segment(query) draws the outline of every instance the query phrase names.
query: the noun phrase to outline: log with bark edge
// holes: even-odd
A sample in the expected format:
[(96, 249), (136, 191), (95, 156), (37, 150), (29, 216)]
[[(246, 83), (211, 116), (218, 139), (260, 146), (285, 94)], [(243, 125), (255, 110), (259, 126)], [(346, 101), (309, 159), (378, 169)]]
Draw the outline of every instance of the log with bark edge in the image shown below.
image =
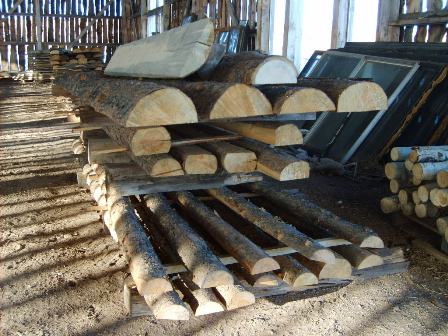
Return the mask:
[(319, 89), (326, 93), (331, 100), (335, 103), (337, 112), (363, 112), (381, 110), (386, 109), (388, 105), (387, 96), (381, 87), (376, 83), (368, 81), (360, 81), (344, 79), (312, 78), (303, 78), (298, 81), (297, 85), (303, 87), (310, 87)]
[(352, 268), (350, 263), (344, 258), (336, 253), (335, 254), (336, 259), (334, 263), (330, 264), (312, 260), (310, 260), (298, 254), (294, 254), (293, 257), (297, 259), (300, 263), (315, 275), (319, 280), (326, 279), (350, 279), (352, 272)]
[(188, 192), (178, 192), (173, 194), (174, 199), (195, 219), (197, 223), (213, 237), (214, 237), (224, 250), (225, 250), (232, 256), (252, 275), (272, 271), (278, 269), (279, 265), (275, 260), (267, 255), (260, 247), (256, 245), (232, 226), (217, 215), (209, 208), (190, 193)]
[(336, 252), (350, 262), (353, 268), (358, 269), (363, 269), (378, 266), (383, 264), (383, 259), (379, 256), (355, 245), (342, 245), (340, 246), (336, 246), (332, 248)]
[(255, 205), (251, 202), (240, 195), (226, 188), (212, 189), (207, 190), (208, 193), (239, 215), (265, 232), (286, 245), (293, 248), (301, 254), (310, 259), (322, 261), (329, 263), (334, 262), (334, 254), (329, 250), (325, 248), (315, 241), (302, 233), (292, 226), (273, 216), (268, 212), (263, 210)]
[(151, 177), (157, 177), (180, 176), (185, 174), (179, 162), (172, 157), (168, 154), (154, 154), (156, 155), (138, 156), (132, 156), (133, 160)]
[(409, 156), (412, 150), (412, 147), (393, 147), (390, 152), (390, 157), (392, 161), (405, 161)]
[(256, 86), (268, 99), (271, 102), (274, 114), (290, 114), (316, 112), (328, 112), (337, 110), (333, 102), (325, 93), (317, 88), (306, 88), (293, 85), (282, 85), (278, 84), (276, 85), (262, 85)]
[(175, 210), (171, 208), (167, 200), (162, 195), (154, 194), (144, 196), (144, 200), (146, 205), (157, 220), (156, 223), (167, 239), (175, 249), (187, 268), (192, 274), (192, 280), (201, 288), (206, 288), (215, 287), (221, 285), (233, 285), (233, 278), (226, 268), (210, 250), (204, 240), (198, 235), (193, 230), (183, 218), (179, 216)]
[(412, 173), (417, 179), (424, 180), (432, 180), (436, 179), (436, 176), (439, 171), (444, 170), (448, 170), (448, 161), (445, 161), (441, 162), (434, 162), (418, 163), (414, 164), (413, 168), (412, 169)]
[(248, 84), (273, 84), (296, 83), (298, 74), (295, 65), (285, 57), (277, 56), (270, 56), (254, 51), (249, 52), (242, 52), (235, 54), (226, 54), (211, 75), (210, 79), (214, 81), (243, 83)]
[(299, 159), (278, 149), (271, 148), (258, 142), (247, 140), (239, 140), (232, 142), (239, 146), (244, 147), (256, 153), (257, 157), (257, 161), (256, 170), (279, 181), (287, 181), (308, 178), (310, 173), (310, 166), (308, 162)]
[(280, 272), (282, 279), (292, 287), (297, 288), (318, 284), (318, 278), (297, 260), (290, 256), (281, 256), (276, 258), (282, 268)]
[(231, 310), (251, 305), (255, 303), (255, 298), (254, 294), (246, 290), (243, 286), (239, 284), (233, 285), (227, 285), (217, 286), (214, 289), (217, 294), (225, 303), (227, 310)]
[[(448, 189), (434, 189), (431, 192), (430, 192), (430, 196), (431, 202), (435, 205), (439, 207), (443, 207), (443, 208), (448, 206)], [(431, 194), (431, 193), (434, 190), (434, 193)]]
[(110, 219), (118, 240), (128, 261), (130, 272), (136, 284), (138, 290), (141, 295), (158, 295), (172, 290), (172, 286), (166, 277), (165, 271), (161, 262), (143, 231), (131, 205), (124, 197), (110, 204)]
[(172, 81), (156, 81), (160, 84), (179, 89), (192, 100), (196, 108), (199, 121), (205, 121), (246, 117), (251, 117), (267, 115), (272, 115), (273, 113), (271, 104), (265, 96), (257, 89), (248, 85), (237, 83), (199, 82), (178, 81), (174, 80)]
[(214, 38), (214, 27), (213, 22), (209, 19), (204, 19), (189, 24), (178, 27), (150, 37), (138, 40), (119, 46), (114, 53), (105, 70), (106, 74), (114, 76), (126, 76), (156, 78), (184, 78), (189, 75), (200, 69), (206, 62), (210, 53)]
[(439, 217), (441, 218), (437, 218), (436, 222), (437, 228), (440, 234), (442, 235), (446, 234), (445, 233), (448, 229), (448, 217)]
[(249, 184), (248, 188), (252, 191), (262, 195), (276, 205), (295, 214), (312, 225), (320, 226), (332, 232), (336, 235), (362, 247), (383, 248), (384, 244), (381, 238), (372, 230), (361, 225), (355, 224), (340, 218), (331, 212), (320, 207), (311, 201), (303, 194), (297, 191), (293, 193), (285, 193), (272, 183), (264, 182)]
[(55, 78), (53, 85), (61, 88), (73, 97), (79, 98), (82, 104), (93, 107), (95, 111), (108, 117), (117, 124), (124, 127), (136, 127), (159, 126), (175, 124), (196, 123), (198, 119), (196, 109), (190, 98), (178, 89), (147, 81), (143, 81), (103, 77), (97, 74), (84, 72), (77, 73), (65, 72)]
[(165, 127), (155, 127), (139, 129), (130, 128), (126, 128), (118, 126), (107, 126), (103, 128), (114, 142), (129, 149), (133, 155), (137, 156), (157, 154), (168, 153), (171, 146), (171, 137)]
[[(87, 154), (89, 164), (97, 163), (95, 164), (114, 163), (128, 163), (132, 162), (131, 157), (124, 151), (117, 152), (116, 148), (118, 145), (109, 139), (99, 139), (89, 138), (87, 145)], [(124, 148), (121, 149), (124, 150)]]
[(176, 147), (171, 150), (171, 155), (177, 159), (181, 163), (182, 167), (186, 174), (214, 174), (217, 170), (218, 166), (218, 162), (216, 156), (204, 149), (196, 145), (189, 146), (182, 146)]
[(190, 315), (189, 311), (185, 306), (176, 291), (171, 291), (156, 295), (145, 295), (144, 299), (156, 319), (175, 320), (189, 320)]
[(419, 198), (420, 199), (422, 203), (424, 203), (428, 202), (430, 193), (431, 191), (432, 190), (439, 187), (440, 186), (436, 183), (434, 182), (430, 182), (419, 186), (417, 190)]
[(276, 146), (281, 146), (303, 144), (303, 137), (299, 128), (293, 124), (277, 122), (229, 122), (225, 123), (213, 123), (221, 128), (234, 132), (241, 135), (264, 143)]
[(419, 163), (428, 162), (437, 162), (448, 161), (448, 148), (445, 146), (432, 146), (428, 147), (418, 147), (412, 150), (408, 158), (412, 163), (421, 162)]

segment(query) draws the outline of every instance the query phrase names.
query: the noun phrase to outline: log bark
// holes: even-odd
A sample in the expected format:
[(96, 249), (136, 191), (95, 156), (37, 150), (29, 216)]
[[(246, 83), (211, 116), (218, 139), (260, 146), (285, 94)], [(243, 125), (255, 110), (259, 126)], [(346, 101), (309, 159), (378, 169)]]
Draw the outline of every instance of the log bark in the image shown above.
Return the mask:
[(225, 188), (219, 189), (209, 189), (208, 193), (228, 207), (233, 211), (276, 239), (288, 246), (293, 248), (301, 254), (310, 259), (322, 261), (329, 263), (334, 262), (334, 254), (329, 250), (325, 248), (315, 241), (302, 233), (292, 226), (273, 216), (268, 212), (261, 209), (240, 195)]
[(405, 161), (409, 156), (412, 150), (412, 147), (395, 147), (391, 149), (390, 153), (390, 157), (392, 161)]
[(209, 208), (188, 192), (178, 192), (172, 195), (178, 203), (196, 220), (195, 222), (211, 235), (221, 246), (226, 251), (238, 261), (244, 269), (245, 269), (252, 275), (276, 270), (280, 267), (276, 261), (265, 253), (260, 247), (255, 244), (216, 214)]
[(114, 142), (129, 149), (135, 157), (137, 156), (168, 153), (171, 146), (171, 137), (165, 127), (156, 127), (141, 129), (126, 128), (118, 126), (107, 126), (103, 128)]
[(382, 212), (387, 214), (390, 213), (396, 212), (400, 210), (400, 202), (398, 198), (399, 197), (395, 195), (393, 196), (383, 197), (380, 202), (381, 210)]
[(272, 115), (273, 113), (271, 104), (268, 100), (258, 89), (244, 84), (232, 83), (204, 82), (170, 81), (160, 81), (158, 83), (179, 89), (191, 99), (196, 108), (199, 121), (207, 121), (219, 119), (225, 119), (247, 117), (252, 117), (264, 115)]
[(208, 19), (204, 19), (187, 25), (178, 27), (156, 35), (119, 46), (116, 50), (105, 70), (106, 74), (114, 76), (124, 76), (158, 78), (184, 78), (198, 70), (205, 64), (211, 51), (211, 46), (214, 39), (214, 26), (212, 21)]
[(141, 295), (158, 295), (172, 290), (172, 287), (166, 276), (165, 270), (153, 248), (140, 225), (129, 200), (122, 198), (110, 205), (110, 214), (111, 226), (116, 234), (118, 241), (121, 246), (128, 261), (130, 272), (136, 284), (138, 290)]
[(133, 162), (129, 155), (125, 152), (117, 152), (116, 148), (120, 146), (114, 143), (109, 139), (104, 139), (107, 141), (103, 141), (103, 139), (94, 139), (92, 138), (88, 140), (87, 147), (87, 155), (89, 164), (122, 163), (128, 163)]
[(171, 154), (181, 163), (182, 167), (186, 174), (212, 174), (216, 173), (218, 166), (217, 158), (213, 154), (198, 146), (193, 145), (191, 146), (184, 146), (176, 147), (172, 149)]
[(256, 52), (243, 52), (235, 54), (229, 54), (225, 55), (212, 74), (210, 79), (214, 81), (243, 83), (248, 84), (273, 84), (296, 83), (298, 74), (294, 64), (285, 57), (277, 56), (270, 56)]
[(387, 96), (381, 87), (377, 84), (373, 82), (342, 79), (310, 78), (303, 78), (298, 81), (297, 85), (303, 87), (310, 87), (322, 90), (335, 103), (337, 112), (363, 112), (381, 110), (386, 109), (388, 105)]
[(292, 194), (283, 192), (271, 183), (264, 182), (260, 182), (248, 185), (249, 189), (254, 192), (261, 194), (267, 199), (280, 207), (293, 213), (302, 218), (307, 222), (313, 225), (319, 226), (332, 232), (338, 236), (354, 243), (362, 247), (383, 248), (384, 244), (380, 237), (372, 230), (361, 225), (355, 224), (340, 218), (331, 212), (320, 207), (311, 201), (303, 194), (299, 192)]
[(326, 112), (335, 111), (336, 107), (332, 100), (321, 90), (314, 88), (306, 88), (290, 85), (260, 85), (256, 87), (268, 98), (272, 106), (274, 114), (291, 114), (317, 112)]
[(226, 123), (217, 123), (216, 125), (221, 128), (234, 132), (241, 135), (264, 143), (276, 146), (282, 146), (303, 144), (303, 137), (301, 131), (296, 125), (277, 122), (230, 122)]
[(436, 162), (418, 163), (414, 164), (412, 171), (413, 176), (421, 180), (432, 180), (436, 179), (436, 176), (439, 171), (444, 170), (448, 170), (448, 161), (445, 161), (441, 162)]
[(267, 146), (253, 141), (241, 140), (233, 142), (239, 146), (244, 147), (254, 152), (257, 156), (257, 161), (256, 170), (279, 181), (287, 181), (308, 178), (310, 173), (310, 167), (308, 162), (301, 160), (278, 149), (272, 149)]
[(167, 200), (162, 195), (153, 194), (144, 196), (145, 203), (157, 220), (157, 224), (168, 240), (176, 250), (182, 261), (193, 276), (192, 281), (201, 288), (208, 288), (223, 285), (233, 285), (233, 277), (219, 260), (208, 247), (205, 241), (198, 235), (191, 228), (184, 219), (177, 214), (175, 210), (170, 207)]
[(179, 162), (172, 157), (168, 154), (154, 154), (156, 155), (140, 156), (132, 156), (133, 160), (151, 177), (159, 177), (178, 176), (185, 175)]
[(318, 278), (297, 260), (289, 256), (282, 256), (275, 259), (280, 263), (281, 269), (281, 275), (283, 280), (293, 288), (299, 288), (318, 284)]
[(421, 163), (426, 162), (442, 162), (448, 160), (448, 149), (443, 149), (444, 145), (440, 150), (436, 145), (432, 147), (423, 148), (416, 148), (412, 150), (408, 157), (410, 161), (414, 163), (419, 162)]
[(96, 111), (108, 117), (117, 124), (124, 127), (138, 127), (159, 126), (175, 124), (196, 123), (198, 120), (196, 110), (193, 103), (189, 97), (176, 88), (168, 87), (153, 82), (103, 77), (97, 74), (84, 72), (77, 73), (71, 72), (63, 72), (54, 79), (54, 85), (69, 93), (73, 97), (79, 98), (82, 104), (93, 107)]

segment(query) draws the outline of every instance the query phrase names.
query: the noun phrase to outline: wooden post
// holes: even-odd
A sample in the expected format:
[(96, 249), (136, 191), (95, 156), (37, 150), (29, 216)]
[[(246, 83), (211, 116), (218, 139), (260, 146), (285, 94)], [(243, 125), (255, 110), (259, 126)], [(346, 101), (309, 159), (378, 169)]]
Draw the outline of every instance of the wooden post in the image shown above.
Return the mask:
[(399, 28), (394, 26), (390, 26), (389, 23), (398, 19), (400, 7), (400, 0), (379, 0), (378, 15), (377, 28), (376, 41), (386, 41), (399, 42)]
[(142, 38), (142, 39), (147, 37), (147, 0), (140, 0), (141, 2), (140, 6), (141, 16), (141, 34), (140, 38)]
[(285, 20), (283, 42), (283, 50), (282, 55), (288, 58), (295, 64), (297, 68), (302, 68), (300, 67), (301, 57), (301, 51), (300, 42), (302, 37), (302, 33), (301, 24), (303, 16), (303, 1), (290, 0), (286, 0), (285, 11)]
[(350, 0), (334, 0), (333, 13), (332, 33), (331, 42), (331, 48), (339, 48), (343, 47), (347, 41), (348, 32), (349, 14), (350, 4)]
[(36, 43), (37, 41), (36, 49), (38, 50), (42, 50), (42, 28), (41, 13), (40, 0), (34, 0), (34, 23), (36, 27)]

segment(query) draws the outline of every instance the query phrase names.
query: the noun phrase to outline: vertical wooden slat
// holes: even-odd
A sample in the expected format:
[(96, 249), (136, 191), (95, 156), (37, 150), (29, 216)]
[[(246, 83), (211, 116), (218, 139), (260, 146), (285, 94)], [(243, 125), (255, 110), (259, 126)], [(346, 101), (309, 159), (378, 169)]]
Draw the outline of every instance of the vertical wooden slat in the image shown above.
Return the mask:
[(16, 25), (17, 17), (15, 16), (11, 16), (10, 27), (10, 31), (11, 41), (12, 43), (10, 47), (10, 71), (13, 72), (17, 72), (18, 70), (17, 49), (17, 44), (18, 38), (17, 40)]
[(34, 0), (34, 19), (36, 30), (35, 28), (36, 36), (36, 43), (37, 41), (36, 48), (38, 50), (42, 50), (42, 27), (41, 10), (40, 1), (38, 0)]
[(398, 18), (400, 7), (400, 0), (379, 0), (378, 15), (377, 26), (376, 41), (392, 41), (399, 42), (399, 28), (388, 25), (392, 21), (396, 21)]
[(252, 29), (254, 29), (255, 25), (255, 18), (257, 11), (256, 0), (250, 0), (249, 5), (249, 27)]

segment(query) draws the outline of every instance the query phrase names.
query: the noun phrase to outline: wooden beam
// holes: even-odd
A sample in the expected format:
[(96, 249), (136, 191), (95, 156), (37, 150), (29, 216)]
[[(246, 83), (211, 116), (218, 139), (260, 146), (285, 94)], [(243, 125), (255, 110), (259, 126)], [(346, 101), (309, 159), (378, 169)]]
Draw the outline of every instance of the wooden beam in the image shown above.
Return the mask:
[(140, 13), (141, 27), (140, 32), (141, 30), (141, 34), (140, 38), (142, 39), (147, 37), (147, 1), (145, 0), (140, 0)]
[(399, 15), (400, 5), (400, 0), (379, 0), (378, 9), (377, 31), (376, 36), (376, 41), (384, 41), (399, 42), (399, 27), (390, 26), (390, 23), (397, 20)]
[(34, 0), (34, 22), (36, 29), (35, 28), (36, 36), (36, 49), (38, 50), (42, 50), (42, 28), (41, 13), (40, 0)]
[(349, 18), (350, 0), (334, 0), (333, 11), (332, 35), (331, 38), (331, 47), (332, 49), (344, 47), (345, 43), (347, 42), (348, 30)]
[(20, 6), (23, 1), (24, 0), (16, 0), (13, 6), (13, 7), (10, 8), (8, 12), (7, 11), (8, 16), (5, 17), (0, 19), (0, 24), (7, 20), (9, 15), (13, 14), (16, 9)]

